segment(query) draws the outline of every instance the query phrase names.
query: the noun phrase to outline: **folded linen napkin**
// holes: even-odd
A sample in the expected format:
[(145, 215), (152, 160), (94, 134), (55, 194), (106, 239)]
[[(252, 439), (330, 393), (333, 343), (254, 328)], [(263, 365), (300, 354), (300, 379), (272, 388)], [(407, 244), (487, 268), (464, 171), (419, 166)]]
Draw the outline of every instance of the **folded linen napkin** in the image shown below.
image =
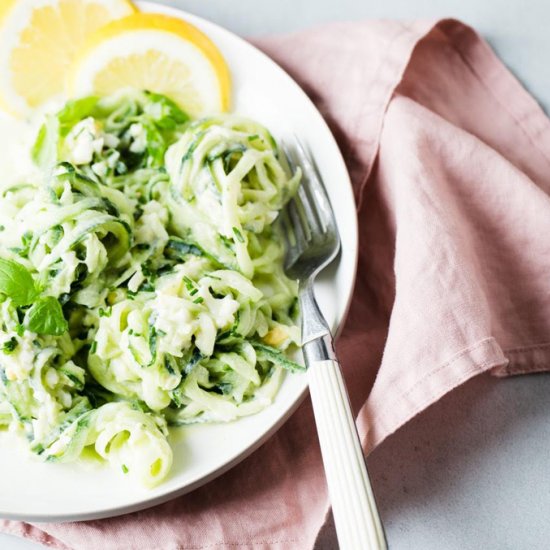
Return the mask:
[[(452, 19), (434, 23), (369, 22), (332, 25), (301, 33), (257, 41), (258, 45), (288, 70), (312, 97), (329, 122), (341, 146), (353, 180), (360, 226), (360, 254), (357, 284), (347, 324), (338, 345), (363, 441), (367, 451), (447, 392), (478, 373), (490, 371), (499, 376), (547, 370), (550, 362), (550, 249), (546, 238), (550, 233), (550, 124), (543, 112), (473, 30)], [(62, 524), (34, 524), (0, 521), (0, 529), (61, 549), (95, 550), (248, 548), (253, 549), (311, 549), (329, 506), (310, 402), (306, 401), (289, 421), (269, 442), (229, 473), (194, 492), (153, 509), (107, 520)]]

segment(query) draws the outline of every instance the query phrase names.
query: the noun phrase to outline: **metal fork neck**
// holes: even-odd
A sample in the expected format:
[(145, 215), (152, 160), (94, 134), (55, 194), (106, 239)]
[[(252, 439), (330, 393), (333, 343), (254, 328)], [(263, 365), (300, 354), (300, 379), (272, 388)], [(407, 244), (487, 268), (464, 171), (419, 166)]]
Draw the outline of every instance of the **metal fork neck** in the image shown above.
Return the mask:
[(314, 293), (312, 280), (310, 279), (301, 284), (300, 301), (300, 305), (302, 320), (302, 341), (303, 351), (307, 364), (312, 361), (332, 360), (336, 359), (331, 332), (318, 306)]
[(330, 335), (325, 335), (310, 341), (302, 347), (304, 357), (306, 366), (307, 367), (311, 365), (315, 362), (331, 360), (335, 361), (337, 360), (333, 344), (332, 336)]

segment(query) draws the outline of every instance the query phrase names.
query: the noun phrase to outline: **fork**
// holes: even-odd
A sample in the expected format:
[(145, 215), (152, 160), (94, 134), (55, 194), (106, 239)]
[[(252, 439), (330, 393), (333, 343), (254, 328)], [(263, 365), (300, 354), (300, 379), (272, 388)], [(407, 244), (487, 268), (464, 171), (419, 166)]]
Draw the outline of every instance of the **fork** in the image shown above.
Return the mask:
[(340, 239), (334, 215), (326, 192), (311, 159), (299, 142), (295, 138), (291, 147), (284, 143), (283, 150), (290, 168), (294, 171), (300, 167), (302, 171), (302, 182), (295, 196), (281, 213), (281, 224), (286, 246), (285, 261), (285, 274), (299, 282), (299, 298), (302, 322), (302, 346), (310, 391), (339, 545), (342, 550), (382, 550), (388, 547), (373, 493), (341, 370), (334, 349), (331, 332), (315, 298), (313, 285), (316, 275), (334, 260), (340, 249)]

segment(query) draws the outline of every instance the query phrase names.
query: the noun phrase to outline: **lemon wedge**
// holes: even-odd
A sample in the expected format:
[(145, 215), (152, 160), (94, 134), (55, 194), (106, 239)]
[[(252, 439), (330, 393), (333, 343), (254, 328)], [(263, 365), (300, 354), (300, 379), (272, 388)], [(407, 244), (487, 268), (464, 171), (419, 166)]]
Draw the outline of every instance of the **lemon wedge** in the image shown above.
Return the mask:
[(66, 74), (72, 63), (76, 51), (82, 47), (88, 35), (111, 21), (134, 13), (135, 9), (128, 0), (0, 0), (0, 105), (13, 114), (22, 115), (63, 93)]
[(106, 95), (127, 87), (147, 90), (167, 95), (189, 114), (194, 117), (221, 112), (228, 109), (230, 97), (230, 82), (229, 71), (222, 55), (211, 40), (196, 27), (180, 19), (156, 14), (137, 13), (107, 25), (92, 35), (83, 50), (78, 54), (69, 80), (68, 87), (72, 95), (79, 96), (90, 94)]

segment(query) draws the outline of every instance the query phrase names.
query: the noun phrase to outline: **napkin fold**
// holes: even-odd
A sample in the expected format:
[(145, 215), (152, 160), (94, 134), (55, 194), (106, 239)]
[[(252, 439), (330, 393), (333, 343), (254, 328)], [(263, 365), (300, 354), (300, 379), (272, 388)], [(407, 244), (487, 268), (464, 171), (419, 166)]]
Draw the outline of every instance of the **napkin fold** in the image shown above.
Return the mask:
[[(364, 446), (367, 451), (450, 390), (478, 373), (489, 371), (498, 376), (548, 370), (550, 360), (550, 123), (545, 114), (472, 29), (452, 19), (438, 22), (372, 22), (334, 24), (300, 33), (257, 40), (256, 44), (288, 70), (313, 99), (329, 123), (341, 147), (353, 181), (360, 228), (360, 252), (357, 283), (350, 313), (338, 346)], [(227, 474), (192, 493), (152, 509), (107, 520), (62, 524), (32, 524), (0, 520), (0, 530), (33, 539), (54, 548), (86, 550), (181, 549), (311, 549), (329, 507), (311, 407), (307, 399), (284, 427), (259, 450)]]

